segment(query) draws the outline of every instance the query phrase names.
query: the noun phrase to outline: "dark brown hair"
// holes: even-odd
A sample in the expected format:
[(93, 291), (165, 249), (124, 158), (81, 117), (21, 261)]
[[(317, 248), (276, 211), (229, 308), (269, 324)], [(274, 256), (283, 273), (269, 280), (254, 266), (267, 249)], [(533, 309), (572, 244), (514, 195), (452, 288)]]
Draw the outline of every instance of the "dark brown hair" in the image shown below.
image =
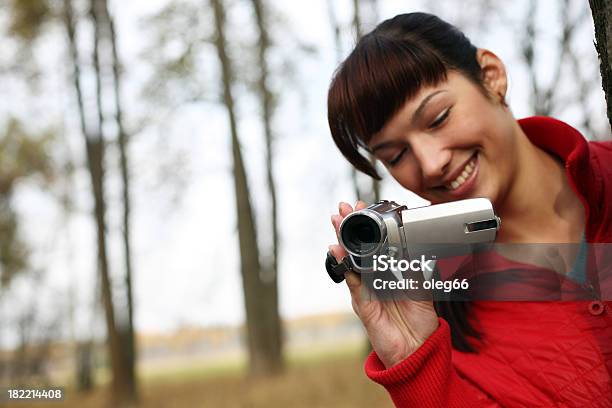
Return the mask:
[[(406, 101), (415, 95), (424, 86), (434, 86), (446, 79), (449, 70), (457, 71), (473, 82), (485, 95), (481, 69), (476, 57), (477, 49), (459, 29), (433, 15), (424, 13), (412, 13), (399, 15), (383, 22), (372, 31), (361, 38), (351, 53), (336, 71), (331, 83), (328, 95), (328, 121), (333, 139), (342, 153), (355, 168), (375, 178), (381, 179), (369, 159), (360, 153), (360, 149), (367, 150), (367, 144), (373, 135), (381, 130)], [(468, 338), (479, 339), (481, 334), (472, 326), (469, 317), (470, 303), (461, 301), (435, 301), (436, 312), (449, 323), (454, 349), (474, 353), (475, 348)]]
[(359, 152), (360, 148), (367, 150), (367, 143), (401, 107), (406, 101), (412, 97), (424, 86), (433, 86), (446, 79), (448, 69), (460, 72), (482, 89), (481, 69), (476, 59), (477, 49), (459, 29), (433, 15), (424, 13), (410, 13), (399, 15), (383, 22), (372, 31), (361, 38), (353, 50), (336, 71), (328, 91), (328, 121), (333, 139), (342, 153), (355, 168), (375, 178), (381, 179), (370, 161)]

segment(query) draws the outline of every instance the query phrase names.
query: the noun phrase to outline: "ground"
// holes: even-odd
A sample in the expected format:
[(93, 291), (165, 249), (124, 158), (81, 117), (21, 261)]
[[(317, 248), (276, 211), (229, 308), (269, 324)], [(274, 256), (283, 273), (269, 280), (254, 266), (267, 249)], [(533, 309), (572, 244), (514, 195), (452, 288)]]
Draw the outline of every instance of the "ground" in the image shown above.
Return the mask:
[[(347, 350), (311, 355), (298, 355), (290, 356), (287, 370), (284, 374), (276, 377), (259, 379), (249, 379), (245, 374), (243, 365), (229, 363), (223, 366), (213, 367), (191, 367), (155, 373), (142, 373), (140, 387), (141, 403), (140, 407), (153, 408), (238, 407), (261, 408), (288, 407), (296, 408), (337, 407), (392, 407), (391, 401), (383, 388), (367, 379), (363, 371), (364, 354), (362, 349), (351, 348)], [(39, 403), (31, 404), (17, 403), (4, 406), (19, 408), (29, 407), (106, 408), (109, 395), (107, 386), (100, 386), (92, 392), (85, 394), (79, 393), (66, 389), (66, 400), (60, 403)]]

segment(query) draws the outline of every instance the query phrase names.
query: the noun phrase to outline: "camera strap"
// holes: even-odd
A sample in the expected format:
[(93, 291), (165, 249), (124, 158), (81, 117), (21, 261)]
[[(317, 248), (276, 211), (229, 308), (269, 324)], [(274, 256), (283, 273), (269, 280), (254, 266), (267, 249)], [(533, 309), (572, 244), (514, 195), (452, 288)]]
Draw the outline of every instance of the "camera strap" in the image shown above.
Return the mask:
[(335, 257), (329, 251), (326, 257), (325, 266), (328, 274), (331, 279), (336, 283), (341, 283), (345, 279), (344, 274), (352, 270), (351, 264), (348, 256), (343, 259), (342, 262), (338, 263)]

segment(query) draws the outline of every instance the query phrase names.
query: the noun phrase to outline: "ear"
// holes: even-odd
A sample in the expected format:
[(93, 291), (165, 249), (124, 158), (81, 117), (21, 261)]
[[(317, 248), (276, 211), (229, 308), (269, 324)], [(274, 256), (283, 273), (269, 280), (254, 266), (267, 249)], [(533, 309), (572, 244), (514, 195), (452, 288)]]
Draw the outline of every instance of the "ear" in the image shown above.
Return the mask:
[(481, 69), (483, 82), (486, 89), (490, 92), (493, 97), (497, 96), (502, 104), (505, 104), (505, 98), (508, 84), (506, 70), (504, 65), (500, 58), (498, 57), (492, 52), (486, 49), (482, 49), (478, 48), (476, 57)]

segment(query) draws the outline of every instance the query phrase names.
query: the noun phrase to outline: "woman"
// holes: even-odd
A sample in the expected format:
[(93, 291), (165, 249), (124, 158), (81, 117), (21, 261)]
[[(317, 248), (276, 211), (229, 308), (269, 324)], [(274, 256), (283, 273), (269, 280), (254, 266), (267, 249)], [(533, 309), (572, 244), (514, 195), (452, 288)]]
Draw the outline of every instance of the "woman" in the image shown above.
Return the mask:
[[(516, 121), (505, 101), (507, 77), (503, 62), (489, 50), (475, 48), (458, 29), (434, 16), (414, 12), (389, 19), (362, 38), (334, 75), (328, 95), (328, 118), (333, 139), (343, 154), (356, 168), (378, 179), (377, 171), (359, 151), (367, 150), (380, 160), (398, 183), (435, 204), (474, 197), (488, 197), (503, 222), (496, 243), (547, 243), (612, 242), (612, 168), (612, 143), (587, 142), (573, 127), (551, 118), (534, 117)], [(358, 276), (349, 272), (346, 277), (354, 310), (363, 323), (374, 351), (364, 365), (368, 377), (385, 386), (397, 406), (437, 407), (530, 406), (612, 407), (612, 302), (586, 301), (556, 302), (505, 302), (437, 303), (421, 301), (368, 301), (360, 296), (362, 286)], [(342, 219), (354, 210), (343, 202), (331, 220), (337, 232)], [(329, 248), (339, 261), (347, 254), (337, 244)], [(356, 210), (365, 207), (365, 203), (357, 203)], [(585, 277), (585, 287), (594, 284)]]

